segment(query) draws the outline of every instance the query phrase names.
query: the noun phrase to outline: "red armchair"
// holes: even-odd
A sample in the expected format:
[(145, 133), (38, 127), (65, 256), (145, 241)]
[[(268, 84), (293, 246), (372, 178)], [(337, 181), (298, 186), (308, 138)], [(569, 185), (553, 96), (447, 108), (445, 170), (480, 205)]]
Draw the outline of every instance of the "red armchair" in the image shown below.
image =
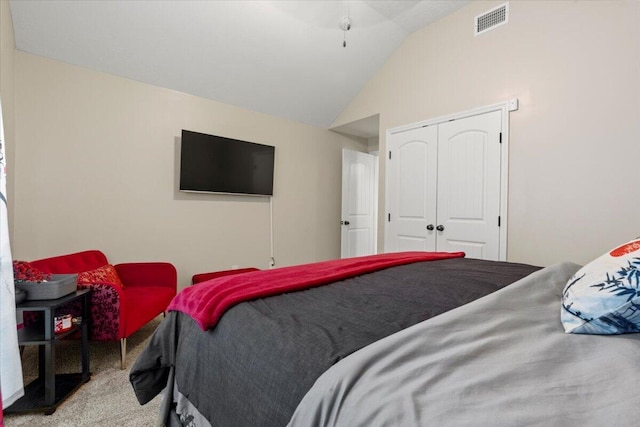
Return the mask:
[[(164, 262), (145, 262), (143, 263), (123, 263), (114, 266), (123, 287), (108, 283), (77, 284), (79, 288), (88, 287), (92, 288), (91, 305), (91, 327), (90, 339), (97, 341), (109, 341), (120, 340), (121, 370), (126, 368), (126, 338), (160, 314), (164, 312), (177, 291), (177, 272), (172, 264)], [(33, 261), (32, 266), (46, 273), (61, 274), (80, 273), (94, 270), (109, 264), (105, 255), (97, 249)]]

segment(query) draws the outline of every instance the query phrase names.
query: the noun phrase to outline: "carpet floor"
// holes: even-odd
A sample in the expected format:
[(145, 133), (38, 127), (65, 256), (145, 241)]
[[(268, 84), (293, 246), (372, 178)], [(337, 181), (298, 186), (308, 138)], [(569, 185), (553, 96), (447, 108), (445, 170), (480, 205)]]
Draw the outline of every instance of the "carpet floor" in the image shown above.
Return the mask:
[[(5, 427), (33, 426), (88, 426), (156, 426), (162, 396), (158, 396), (144, 406), (139, 405), (129, 380), (129, 370), (163, 317), (159, 316), (127, 339), (127, 369), (121, 371), (119, 342), (90, 342), (90, 362), (91, 380), (80, 387), (62, 403), (52, 415), (45, 415), (41, 412), (35, 412), (19, 414), (4, 414)], [(76, 341), (64, 341), (56, 345), (56, 373), (72, 373), (81, 371), (80, 343)], [(26, 385), (37, 377), (38, 363), (38, 355), (37, 346), (25, 347), (22, 355), (23, 375)]]

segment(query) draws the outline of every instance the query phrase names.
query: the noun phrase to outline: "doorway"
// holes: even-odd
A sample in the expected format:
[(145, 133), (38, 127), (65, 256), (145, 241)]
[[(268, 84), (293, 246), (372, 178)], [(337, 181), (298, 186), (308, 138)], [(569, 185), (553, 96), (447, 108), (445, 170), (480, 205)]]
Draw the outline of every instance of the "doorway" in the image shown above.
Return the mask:
[(342, 151), (342, 187), (341, 230), (341, 258), (348, 258), (375, 254), (377, 242), (377, 214), (378, 174), (377, 167), (378, 159), (377, 155), (345, 149)]

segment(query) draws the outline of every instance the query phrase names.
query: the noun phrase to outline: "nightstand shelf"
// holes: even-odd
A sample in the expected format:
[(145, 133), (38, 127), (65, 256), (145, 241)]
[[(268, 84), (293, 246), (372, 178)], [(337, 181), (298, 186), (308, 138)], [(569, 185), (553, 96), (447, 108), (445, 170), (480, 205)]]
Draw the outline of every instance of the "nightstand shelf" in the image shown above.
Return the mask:
[[(91, 290), (83, 289), (54, 300), (41, 300), (25, 301), (16, 307), (17, 312), (32, 311), (42, 312), (44, 317), (44, 325), (25, 327), (18, 331), (18, 341), (21, 346), (38, 345), (39, 377), (26, 386), (24, 396), (9, 407), (5, 409), (5, 413), (14, 413), (41, 410), (48, 415), (54, 412), (59, 404), (79, 387), (90, 380), (89, 359), (89, 324), (90, 314), (89, 305)], [(81, 335), (82, 371), (78, 373), (64, 374), (55, 374), (55, 346), (64, 338), (79, 331)], [(74, 325), (67, 331), (54, 334), (54, 316), (57, 308), (76, 300), (80, 300), (82, 307), (82, 322), (78, 325)]]
[[(34, 327), (26, 327), (28, 328), (23, 328), (18, 331), (18, 339), (20, 345), (38, 345), (47, 344), (48, 340), (46, 339), (45, 334), (42, 328)], [(55, 334), (54, 341), (58, 341), (76, 332), (77, 331), (81, 331), (81, 326), (75, 325), (70, 330), (63, 332)]]

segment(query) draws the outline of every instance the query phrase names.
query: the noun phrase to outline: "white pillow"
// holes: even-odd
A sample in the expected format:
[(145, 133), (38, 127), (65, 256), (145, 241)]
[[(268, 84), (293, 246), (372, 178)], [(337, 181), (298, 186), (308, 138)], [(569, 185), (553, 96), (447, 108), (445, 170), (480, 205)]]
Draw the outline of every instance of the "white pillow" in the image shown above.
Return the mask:
[(635, 239), (604, 254), (582, 268), (571, 277), (565, 286), (562, 297), (561, 319), (565, 332), (580, 334), (619, 334), (640, 332), (640, 239)]

